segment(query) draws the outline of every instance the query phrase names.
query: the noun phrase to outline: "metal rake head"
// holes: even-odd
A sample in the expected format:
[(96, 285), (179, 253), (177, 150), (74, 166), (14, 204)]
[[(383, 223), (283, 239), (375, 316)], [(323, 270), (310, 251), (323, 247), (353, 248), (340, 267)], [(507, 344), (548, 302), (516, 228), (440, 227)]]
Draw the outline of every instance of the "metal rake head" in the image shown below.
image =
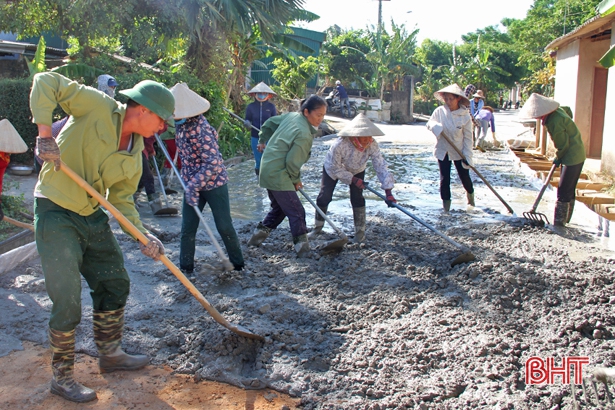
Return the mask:
[(545, 224), (549, 224), (549, 222), (548, 218), (545, 214), (536, 212), (534, 211), (523, 212), (523, 217), (528, 220), (529, 220), (532, 225), (539, 226), (544, 226)]
[[(582, 383), (582, 392), (580, 400), (577, 396), (576, 386), (572, 383), (570, 384), (574, 406), (574, 409), (580, 409), (586, 406), (593, 408), (611, 410), (615, 409), (615, 405), (613, 402), (613, 396), (608, 385), (615, 383), (615, 369), (611, 368), (598, 368), (593, 371), (591, 376), (583, 378)], [(596, 383), (601, 381), (602, 388)]]

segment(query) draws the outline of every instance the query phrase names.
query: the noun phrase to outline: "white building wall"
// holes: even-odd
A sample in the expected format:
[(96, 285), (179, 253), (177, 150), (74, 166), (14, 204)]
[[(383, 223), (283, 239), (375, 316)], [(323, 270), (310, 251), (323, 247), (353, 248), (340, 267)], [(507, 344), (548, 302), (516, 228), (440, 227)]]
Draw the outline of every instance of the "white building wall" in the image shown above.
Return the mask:
[(554, 99), (564, 106), (569, 106), (576, 118), (576, 111), (579, 70), (579, 52), (580, 40), (575, 41), (558, 49), (557, 54), (554, 95)]

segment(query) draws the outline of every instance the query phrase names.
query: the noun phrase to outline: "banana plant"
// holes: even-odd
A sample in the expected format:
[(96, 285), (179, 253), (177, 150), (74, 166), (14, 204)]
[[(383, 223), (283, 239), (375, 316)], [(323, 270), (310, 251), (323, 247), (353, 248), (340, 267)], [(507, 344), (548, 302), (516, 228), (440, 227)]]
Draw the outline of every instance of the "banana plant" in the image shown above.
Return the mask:
[(41, 36), (37, 45), (37, 48), (33, 60), (29, 62), (26, 58), (28, 68), (30, 75), (30, 80), (35, 74), (46, 71), (45, 57), (46, 47), (46, 43), (44, 37)]

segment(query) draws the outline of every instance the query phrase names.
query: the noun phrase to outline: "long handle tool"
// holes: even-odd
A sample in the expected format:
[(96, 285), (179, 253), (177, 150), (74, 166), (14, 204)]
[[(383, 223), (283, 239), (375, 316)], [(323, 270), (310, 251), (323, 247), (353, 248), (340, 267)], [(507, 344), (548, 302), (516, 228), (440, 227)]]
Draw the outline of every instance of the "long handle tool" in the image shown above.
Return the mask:
[[(491, 185), (477, 169), (473, 166), (468, 164), (471, 169), (477, 174), (490, 189), (496, 196), (505, 206), (509, 212), (509, 213), (514, 214), (513, 210), (510, 206), (497, 192)], [(464, 161), (468, 162), (465, 157), (461, 151), (443, 131), (439, 134), (448, 142), (461, 157)]]
[[(204, 217), (201, 212), (197, 206), (193, 206), (194, 210), (200, 219), (201, 222), (205, 228), (208, 235), (212, 243), (215, 247), (224, 266), (225, 270), (230, 271), (234, 269), (234, 267), (224, 253), (213, 233), (206, 222)], [(172, 162), (169, 154), (158, 135), (154, 134), (162, 151), (164, 152), (165, 156), (169, 161), (181, 184), (185, 192), (187, 191), (187, 187), (183, 181), (179, 172), (174, 163)]]
[(331, 220), (327, 216), (317, 205), (311, 198), (309, 198), (302, 188), (297, 189), (310, 203), (316, 210), (325, 220), (328, 224), (332, 226), (337, 233), (341, 236), (341, 239), (336, 240), (329, 243), (321, 249), (321, 252), (326, 254), (327, 253), (340, 252), (343, 248), (345, 244), (349, 241), (347, 236), (342, 230), (335, 226)]
[[(203, 296), (178, 268), (170, 261), (166, 255), (160, 255), (160, 259), (163, 263), (180, 281), (200, 303), (214, 319), (218, 323), (235, 333), (250, 338), (260, 340), (265, 340), (262, 336), (257, 335), (242, 326), (229, 323)], [(142, 233), (116, 208), (110, 203), (98, 192), (63, 162), (61, 164), (61, 170), (80, 186), (84, 189), (113, 215), (122, 226), (126, 229), (143, 244), (147, 245), (149, 242), (148, 238)]]
[(548, 217), (542, 213), (536, 212), (536, 210), (546, 189), (549, 185), (557, 165), (553, 164), (547, 177), (530, 211), (523, 213), (523, 217), (531, 222), (532, 224), (542, 226), (549, 223)]
[(12, 224), (18, 227), (30, 230), (30, 231), (34, 232), (34, 226), (31, 224), (24, 223), (11, 218), (5, 215), (0, 219), (0, 221), (4, 221), (8, 223)]
[(159, 210), (154, 215), (177, 215), (178, 211), (176, 208), (170, 207), (163, 182), (160, 173), (159, 168), (157, 164), (156, 158), (153, 158), (153, 161), (156, 172), (161, 188), (162, 194), (164, 198), (166, 207)]
[[(246, 119), (242, 118), (230, 110), (225, 107), (223, 107), (223, 111), (224, 110), (229, 113), (229, 114), (243, 123), (245, 120)], [(260, 129), (252, 125), (251, 124), (251, 128), (255, 129), (255, 130), (260, 132)]]
[[(475, 255), (466, 247), (458, 243), (449, 237), (440, 232), (430, 225), (419, 218), (415, 215), (409, 212), (407, 209), (396, 203), (392, 203), (392, 207), (393, 206), (407, 215), (422, 225), (438, 235), (452, 245), (460, 249), (464, 253), (460, 255), (451, 262), (451, 266), (454, 266), (463, 263), (472, 261), (476, 259)], [(386, 197), (374, 189), (367, 185), (366, 184), (366, 189), (367, 189), (382, 199), (386, 201)]]

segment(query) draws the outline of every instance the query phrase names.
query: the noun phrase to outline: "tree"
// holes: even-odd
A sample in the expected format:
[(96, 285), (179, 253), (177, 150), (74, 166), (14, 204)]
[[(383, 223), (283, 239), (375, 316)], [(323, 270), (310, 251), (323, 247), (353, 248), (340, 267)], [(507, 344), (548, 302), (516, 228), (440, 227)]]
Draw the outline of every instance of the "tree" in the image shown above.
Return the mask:
[(298, 57), (299, 64), (298, 65), (293, 62), (283, 58), (276, 58), (273, 63), (275, 67), (272, 71), (272, 76), (279, 84), (272, 86), (279, 96), (288, 100), (295, 99), (303, 99), (305, 96), (306, 85), (309, 79), (313, 77), (318, 70), (318, 63), (316, 58), (312, 56), (302, 57)]

